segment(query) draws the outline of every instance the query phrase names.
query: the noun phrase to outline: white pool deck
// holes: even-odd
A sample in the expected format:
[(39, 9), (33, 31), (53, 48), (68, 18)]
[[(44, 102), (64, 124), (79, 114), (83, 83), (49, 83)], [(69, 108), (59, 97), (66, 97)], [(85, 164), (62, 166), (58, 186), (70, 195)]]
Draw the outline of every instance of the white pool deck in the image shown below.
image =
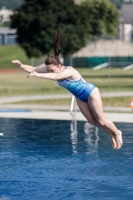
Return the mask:
[[(72, 120), (72, 116), (71, 116), (70, 112), (66, 111), (33, 111), (29, 112), (0, 112), (0, 118), (15, 118), (30, 119), (34, 119), (55, 120)], [(105, 117), (110, 119), (114, 122), (120, 122), (129, 123), (133, 123), (133, 114), (131, 113), (105, 113)], [(79, 121), (86, 121), (86, 119), (82, 114), (81, 112), (76, 112), (76, 120)]]

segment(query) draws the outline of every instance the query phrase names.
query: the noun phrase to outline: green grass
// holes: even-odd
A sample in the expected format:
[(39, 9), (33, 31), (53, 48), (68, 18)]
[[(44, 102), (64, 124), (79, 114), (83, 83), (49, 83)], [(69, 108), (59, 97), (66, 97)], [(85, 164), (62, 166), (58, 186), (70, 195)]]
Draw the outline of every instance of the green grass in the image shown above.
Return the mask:
[(9, 27), (10, 26), (10, 22), (6, 22), (4, 23), (0, 22), (0, 27)]
[(71, 98), (66, 98), (68, 99), (51, 99), (37, 100), (28, 100), (24, 101), (14, 102), (11, 104), (23, 104), (26, 105), (24, 104), (29, 105), (59, 105), (57, 106), (62, 105), (60, 106), (65, 105), (66, 105), (70, 106), (71, 102)]
[[(21, 73), (0, 73), (0, 96), (24, 95), (35, 94), (55, 94), (68, 93), (68, 91), (61, 87), (60, 88), (56, 82), (57, 81), (50, 81), (46, 79), (33, 77), (27, 79), (27, 73), (23, 72)], [(108, 68), (104, 68), (100, 70), (94, 71), (92, 69), (88, 68), (77, 68), (78, 72), (79, 71), (86, 81), (90, 82), (94, 84), (99, 88), (100, 92), (107, 91), (133, 91), (133, 69), (132, 69), (128, 71), (123, 71), (122, 68), (111, 68), (109, 72)], [(22, 63), (31, 65), (31, 60), (27, 58), (27, 57), (23, 49), (16, 45), (17, 46), (0, 46), (0, 69), (19, 69), (11, 63), (11, 60), (16, 59), (20, 60)], [(43, 57), (38, 59), (34, 59), (35, 66), (44, 62), (45, 56)]]
[[(27, 57), (24, 50), (18, 46), (16, 45), (13, 45), (9, 46), (0, 46), (0, 69), (16, 69), (16, 67), (11, 63), (11, 59), (12, 61), (13, 59), (22, 61), (24, 63), (32, 65), (31, 64), (31, 59), (27, 59), (29, 58)], [(39, 64), (44, 62), (44, 57), (38, 59), (34, 59), (34, 62), (35, 66)]]
[[(15, 102), (12, 104), (21, 104), (36, 105), (34, 104), (39, 105), (66, 105), (70, 106), (71, 100), (72, 99), (51, 99), (47, 100), (35, 100)], [(127, 97), (118, 97), (106, 98), (102, 98), (103, 106), (115, 106), (130, 107), (130, 103), (133, 97), (129, 96)]]
[(113, 97), (109, 98), (105, 97), (107, 98), (102, 98), (103, 106), (111, 106), (126, 107), (130, 107), (130, 104), (133, 98), (132, 96), (125, 96), (127, 97), (123, 96), (125, 97)]
[(24, 72), (20, 73), (1, 73), (0, 76), (0, 96), (4, 96), (21, 95), (40, 94), (54, 94), (67, 93), (66, 89), (65, 91), (61, 86), (60, 88), (56, 82), (57, 81), (51, 81), (41, 78), (32, 77), (28, 78), (27, 77), (28, 74)]
[(132, 69), (128, 71), (123, 71), (123, 69), (121, 68), (111, 68), (109, 73), (108, 68), (104, 68), (100, 70), (95, 71), (91, 69), (87, 69), (83, 68), (85, 69), (79, 69), (79, 71), (85, 79), (86, 81), (94, 83), (100, 90), (101, 91), (133, 91), (133, 69)]
[[(0, 96), (24, 95), (35, 94), (57, 94), (68, 93), (68, 91), (57, 84), (56, 81), (52, 81), (45, 79), (41, 78), (31, 77), (27, 79), (27, 73), (23, 72), (21, 73), (1, 73), (0, 76)], [(111, 77), (109, 81), (108, 76), (108, 71), (107, 69), (103, 69), (98, 71), (93, 71), (92, 69), (84, 68), (78, 68), (78, 70), (84, 78), (85, 80), (93, 83), (99, 88), (100, 92), (109, 91), (133, 91), (133, 70), (126, 71), (126, 72), (121, 69), (111, 69)], [(15, 70), (18, 67), (14, 67)]]

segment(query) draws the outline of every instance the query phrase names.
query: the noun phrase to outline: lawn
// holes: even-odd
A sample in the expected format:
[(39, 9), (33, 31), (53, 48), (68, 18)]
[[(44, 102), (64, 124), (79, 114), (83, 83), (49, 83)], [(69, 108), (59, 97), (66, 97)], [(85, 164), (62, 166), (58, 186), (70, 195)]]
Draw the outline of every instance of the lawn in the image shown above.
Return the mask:
[[(59, 87), (56, 81), (52, 81), (45, 79), (41, 78), (31, 77), (27, 79), (27, 73), (22, 71), (20, 72), (0, 73), (0, 96), (26, 95), (35, 94), (65, 94), (69, 92), (61, 87)], [(99, 88), (100, 92), (104, 92), (106, 91), (110, 92), (115, 91), (115, 92), (120, 91), (133, 91), (133, 69), (124, 72), (122, 68), (109, 68), (111, 69), (105, 68), (95, 71), (89, 68), (76, 68), (81, 74), (85, 80), (94, 84)], [(31, 64), (31, 60), (27, 58), (24, 51), (20, 47), (16, 46), (0, 46), (0, 69), (19, 69), (11, 63), (11, 59), (19, 59), (23, 63), (27, 64)], [(103, 103), (106, 107), (108, 105), (120, 106), (124, 106), (129, 105), (130, 99), (132, 99), (133, 97), (121, 97), (119, 98), (103, 98)], [(49, 104), (47, 103), (54, 104), (65, 105), (69, 104), (69, 100), (60, 100), (56, 101), (37, 101), (36, 103), (41, 104)], [(34, 59), (35, 66), (44, 62), (45, 57), (38, 59)], [(36, 102), (28, 102), (30, 103), (34, 103)]]
[[(15, 102), (12, 104), (17, 104), (32, 105), (54, 105), (58, 106), (59, 105), (64, 106), (62, 105), (66, 106), (70, 106), (71, 100), (72, 99), (68, 98), (66, 99), (50, 99), (38, 100), (34, 100)], [(132, 96), (128, 96), (126, 97), (114, 97), (108, 98), (102, 97), (103, 106), (111, 106), (126, 107), (130, 107), (130, 103), (133, 98)]]
[[(51, 81), (46, 79), (33, 77), (27, 78), (27, 74), (26, 72), (23, 72), (19, 73), (0, 73), (0, 96), (24, 95), (35, 94), (53, 94), (68, 93), (68, 91), (61, 87), (60, 88), (56, 82), (57, 81)], [(117, 69), (111, 69), (111, 78), (108, 78), (108, 73), (107, 69), (102, 69), (98, 71), (93, 71), (92, 69), (86, 68), (78, 68), (77, 70), (81, 73), (85, 80), (93, 83), (99, 88), (100, 92), (107, 91), (133, 91), (133, 70), (126, 71), (126, 72), (121, 69), (115, 68)], [(18, 67), (14, 67), (15, 70)]]
[[(12, 65), (11, 60), (13, 60), (13, 59), (22, 61), (22, 62), (27, 64), (31, 64), (31, 59), (28, 59), (28, 58), (25, 53), (23, 49), (16, 45), (12, 45), (10, 46), (0, 46), (0, 69), (15, 69), (14, 65)], [(43, 62), (44, 62), (44, 57), (38, 59), (34, 59), (34, 64), (35, 66)]]

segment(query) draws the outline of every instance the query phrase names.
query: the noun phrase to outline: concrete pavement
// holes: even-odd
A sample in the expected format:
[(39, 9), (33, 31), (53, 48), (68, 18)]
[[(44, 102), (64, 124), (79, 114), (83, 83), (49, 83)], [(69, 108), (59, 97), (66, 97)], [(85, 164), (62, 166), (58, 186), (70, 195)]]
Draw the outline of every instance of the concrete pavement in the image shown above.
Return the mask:
[[(5, 103), (15, 102), (27, 100), (33, 100), (48, 99), (59, 99), (70, 98), (73, 96), (70, 94), (49, 94), (47, 95), (29, 95), (17, 96), (1, 97), (0, 98), (0, 104)], [(129, 92), (101, 92), (101, 97), (114, 97), (129, 96), (133, 96), (133, 92), (131, 91), (127, 91)]]
[[(0, 112), (0, 118), (12, 118), (29, 119), (42, 119), (59, 120), (72, 120), (72, 117), (69, 111), (36, 111), (32, 111), (30, 112)], [(133, 114), (131, 113), (105, 113), (105, 117), (108, 118), (114, 122), (132, 123), (133, 123)], [(85, 117), (83, 116), (81, 112), (76, 112), (76, 120), (81, 121), (87, 121)]]
[[(70, 102), (72, 95), (70, 94), (59, 94), (55, 95), (37, 95), (21, 96), (5, 97), (1, 97), (0, 100), (0, 118), (16, 118), (37, 119), (43, 119), (72, 120), (72, 116), (70, 114), (70, 106), (61, 106), (43, 105), (45, 106), (39, 105), (35, 105), (7, 104), (3, 104), (5, 103), (9, 103), (26, 100), (30, 100), (49, 99), (70, 98)], [(130, 108), (128, 107), (104, 107), (105, 115), (108, 118), (115, 122), (128, 122), (132, 123), (133, 121), (133, 114)], [(127, 96), (133, 96), (133, 92), (105, 92), (100, 94), (103, 97)], [(78, 112), (79, 110), (77, 106), (76, 118), (77, 120), (86, 121), (85, 117), (80, 113), (82, 112)], [(27, 108), (30, 112), (20, 112)], [(117, 113), (118, 112), (123, 112), (130, 112), (132, 113)], [(112, 111), (116, 113), (114, 113), (109, 113), (106, 111)], [(17, 110), (18, 108), (19, 112)]]
[[(37, 104), (33, 105), (34, 104), (30, 105), (16, 104), (9, 104), (5, 105), (4, 104), (0, 105), (0, 112), (2, 112), (2, 110), (6, 110), (7, 108), (7, 110), (22, 109), (22, 110), (24, 109), (28, 109), (32, 111), (45, 111), (49, 110), (54, 111), (68, 111), (70, 108), (70, 106), (54, 105), (35, 105)], [(103, 107), (104, 112), (123, 112), (132, 113), (132, 111), (130, 107), (116, 107), (107, 106)], [(76, 106), (76, 110), (79, 110), (78, 106)]]
[(49, 99), (58, 99), (71, 98), (72, 95), (70, 94), (54, 94), (52, 95), (29, 95), (17, 96), (1, 97), (0, 98), (0, 104), (7, 103), (22, 101), (29, 100), (34, 100)]

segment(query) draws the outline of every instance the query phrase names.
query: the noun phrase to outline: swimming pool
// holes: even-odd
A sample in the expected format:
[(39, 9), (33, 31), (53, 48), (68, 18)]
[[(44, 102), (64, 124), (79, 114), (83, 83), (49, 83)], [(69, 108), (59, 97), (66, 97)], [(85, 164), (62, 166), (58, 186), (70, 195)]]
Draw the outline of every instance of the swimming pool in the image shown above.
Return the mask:
[(0, 132), (4, 134), (0, 136), (0, 200), (45, 200), (49, 199), (54, 200), (103, 200), (133, 200), (133, 123), (116, 123), (117, 127), (122, 130), (124, 143), (122, 148), (118, 150), (112, 149), (110, 136), (104, 132), (85, 122), (77, 122), (77, 132), (76, 129), (76, 122), (47, 120), (13, 119), (0, 118)]

